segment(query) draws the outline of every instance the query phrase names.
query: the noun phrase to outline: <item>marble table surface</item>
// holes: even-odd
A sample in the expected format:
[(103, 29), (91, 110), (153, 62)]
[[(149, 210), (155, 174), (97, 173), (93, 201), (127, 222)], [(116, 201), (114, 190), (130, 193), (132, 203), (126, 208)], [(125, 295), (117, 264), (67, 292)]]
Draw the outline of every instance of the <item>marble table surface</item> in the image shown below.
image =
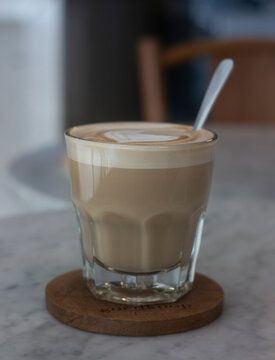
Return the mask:
[(46, 310), (44, 300), (44, 289), (47, 282), (58, 274), (80, 267), (80, 253), (77, 238), (76, 223), (72, 208), (60, 211), (25, 215), (0, 220), (0, 328), (0, 359), (83, 359), (95, 360), (100, 359), (125, 360), (156, 359), (160, 360), (199, 359), (275, 359), (275, 284), (274, 280), (275, 262), (275, 128), (263, 129), (245, 129), (219, 128), (220, 142), (218, 146), (214, 179), (202, 245), (198, 262), (198, 270), (219, 282), (225, 290), (225, 301), (223, 315), (212, 323), (202, 328), (184, 333), (146, 338), (123, 337), (95, 334), (71, 328), (57, 321)]

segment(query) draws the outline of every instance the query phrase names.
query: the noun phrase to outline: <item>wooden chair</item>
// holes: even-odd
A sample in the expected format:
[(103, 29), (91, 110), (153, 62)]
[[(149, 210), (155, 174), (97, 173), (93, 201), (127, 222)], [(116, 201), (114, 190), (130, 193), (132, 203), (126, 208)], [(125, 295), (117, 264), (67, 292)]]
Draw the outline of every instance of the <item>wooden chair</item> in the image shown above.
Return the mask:
[(210, 58), (213, 65), (223, 58), (229, 57), (235, 60), (235, 67), (231, 77), (225, 87), (212, 112), (212, 120), (223, 122), (275, 123), (275, 40), (229, 40), (223, 41), (215, 40), (199, 41), (180, 44), (166, 49), (162, 48), (160, 43), (154, 38), (141, 38), (137, 45), (137, 58), (142, 109), (144, 120), (151, 121), (165, 121), (169, 119), (167, 112), (167, 101), (165, 85), (165, 71), (175, 66), (182, 65), (201, 58)]

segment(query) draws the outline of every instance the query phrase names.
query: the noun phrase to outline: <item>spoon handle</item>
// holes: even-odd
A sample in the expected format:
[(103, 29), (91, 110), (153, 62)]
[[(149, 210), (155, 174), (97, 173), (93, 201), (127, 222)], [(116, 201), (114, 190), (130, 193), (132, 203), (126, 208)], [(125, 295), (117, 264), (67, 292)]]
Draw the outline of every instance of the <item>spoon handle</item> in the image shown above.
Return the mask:
[(213, 75), (206, 92), (204, 97), (193, 127), (193, 130), (198, 130), (202, 128), (216, 100), (228, 78), (232, 70), (233, 70), (234, 64), (233, 60), (229, 59), (225, 59), (220, 62)]

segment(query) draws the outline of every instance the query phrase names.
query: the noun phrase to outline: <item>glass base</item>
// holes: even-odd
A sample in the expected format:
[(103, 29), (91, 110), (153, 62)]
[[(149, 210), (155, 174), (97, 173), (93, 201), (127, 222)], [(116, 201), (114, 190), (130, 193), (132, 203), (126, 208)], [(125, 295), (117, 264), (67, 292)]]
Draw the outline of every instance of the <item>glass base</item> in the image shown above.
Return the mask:
[[(191, 290), (194, 279), (196, 262), (200, 246), (204, 221), (204, 212), (202, 212), (198, 222), (195, 236), (191, 254), (187, 264), (183, 265), (179, 263), (172, 267), (161, 271), (150, 273), (128, 273), (107, 267), (99, 261), (95, 256), (88, 258), (85, 253), (82, 238), (81, 226), (79, 225), (83, 262), (83, 277), (86, 279), (88, 287), (96, 298), (108, 301), (123, 304), (127, 304), (136, 306), (141, 305), (157, 303), (167, 303), (176, 301)], [(88, 259), (92, 258), (92, 262)]]
[(87, 260), (83, 270), (83, 276), (87, 279), (87, 284), (94, 296), (103, 300), (124, 304), (135, 305), (140, 305), (156, 303), (163, 303), (174, 302), (191, 290), (193, 281), (193, 276), (187, 271), (188, 267), (183, 267), (179, 264), (167, 270), (158, 272), (142, 274), (128, 274), (110, 269), (105, 267), (96, 260), (92, 269)]

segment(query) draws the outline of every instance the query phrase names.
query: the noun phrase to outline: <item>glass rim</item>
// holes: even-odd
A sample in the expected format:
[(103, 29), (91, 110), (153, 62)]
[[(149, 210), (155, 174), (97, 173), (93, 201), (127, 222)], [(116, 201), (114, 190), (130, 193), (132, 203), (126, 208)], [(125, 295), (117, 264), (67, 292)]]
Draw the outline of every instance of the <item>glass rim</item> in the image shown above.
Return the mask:
[[(209, 145), (216, 142), (218, 139), (217, 133), (213, 131), (206, 128), (203, 128), (211, 133), (213, 135), (209, 139), (201, 141), (180, 144), (156, 145), (152, 144), (148, 145), (144, 144), (144, 145), (131, 144), (119, 143), (109, 143), (102, 141), (88, 140), (75, 136), (70, 133), (76, 126), (71, 126), (73, 127), (67, 128), (64, 132), (64, 136), (76, 140), (79, 142), (88, 145), (94, 144), (100, 146), (108, 148), (133, 149), (138, 150), (138, 149), (142, 150), (147, 149), (145, 150), (168, 149), (172, 149), (181, 147), (184, 148), (201, 146), (205, 145)], [(152, 124), (167, 124), (184, 125), (186, 124), (167, 123), (159, 122), (155, 122)], [(79, 127), (84, 127), (84, 126), (97, 124), (99, 123), (91, 123), (93, 124), (88, 124), (76, 125)], [(107, 122), (104, 124), (112, 124), (117, 122)], [(190, 125), (185, 125), (188, 126)]]

